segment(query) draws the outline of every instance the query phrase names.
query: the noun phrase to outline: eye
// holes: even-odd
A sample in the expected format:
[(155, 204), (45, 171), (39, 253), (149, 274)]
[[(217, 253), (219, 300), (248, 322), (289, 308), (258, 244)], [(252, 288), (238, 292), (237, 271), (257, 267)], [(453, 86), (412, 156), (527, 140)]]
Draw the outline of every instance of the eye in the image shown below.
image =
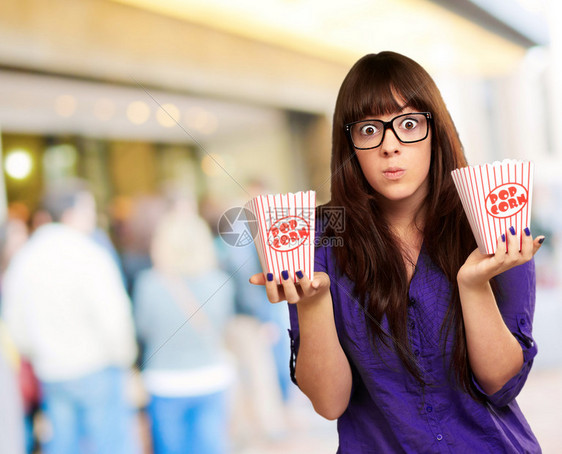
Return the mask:
[(400, 128), (408, 131), (412, 130), (416, 128), (418, 124), (418, 120), (411, 118), (406, 118), (402, 120), (400, 124)]
[(379, 128), (375, 124), (371, 123), (361, 124), (359, 131), (361, 135), (366, 136), (371, 136), (376, 134), (379, 132)]

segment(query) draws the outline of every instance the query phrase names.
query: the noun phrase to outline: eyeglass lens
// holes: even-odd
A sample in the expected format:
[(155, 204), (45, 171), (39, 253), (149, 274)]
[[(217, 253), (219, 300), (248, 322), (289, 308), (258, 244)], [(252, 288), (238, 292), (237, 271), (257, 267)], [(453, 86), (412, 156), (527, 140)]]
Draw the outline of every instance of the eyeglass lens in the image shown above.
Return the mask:
[[(425, 114), (417, 113), (399, 115), (391, 120), (392, 128), (399, 140), (404, 143), (416, 142), (424, 139), (428, 133), (428, 121)], [(379, 146), (383, 141), (385, 129), (385, 123), (379, 120), (366, 120), (350, 125), (350, 131), (352, 140), (355, 147), (360, 148), (374, 148)]]

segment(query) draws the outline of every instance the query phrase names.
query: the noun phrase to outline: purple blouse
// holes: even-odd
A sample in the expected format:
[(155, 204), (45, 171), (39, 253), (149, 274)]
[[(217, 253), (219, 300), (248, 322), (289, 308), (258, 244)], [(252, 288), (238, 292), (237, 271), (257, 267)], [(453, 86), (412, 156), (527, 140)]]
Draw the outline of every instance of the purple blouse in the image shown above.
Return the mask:
[[(535, 269), (533, 261), (512, 269), (495, 278), (497, 284), (496, 299), (505, 323), (520, 343), (524, 353), (524, 364), (521, 370), (495, 394), (487, 395), (473, 378), (476, 387), (485, 398), (485, 404), (476, 401), (458, 387), (449, 373), (452, 348), (452, 334), (447, 340), (444, 353), (440, 330), (451, 296), (451, 285), (422, 248), (409, 290), (408, 325), (411, 350), (416, 357), (426, 386), (422, 387), (407, 371), (392, 348), (379, 347), (373, 351), (362, 307), (353, 296), (353, 283), (339, 272), (333, 255), (329, 247), (318, 247), (315, 256), (315, 271), (324, 271), (330, 276), (335, 322), (340, 343), (350, 362), (353, 378), (352, 391), (348, 407), (338, 420), (339, 454), (398, 453), (540, 453), (541, 449), (515, 399), (526, 381), (537, 349), (532, 337), (532, 327), (535, 299)], [(299, 345), (297, 305), (289, 305), (291, 327), (290, 334), (292, 351), (291, 374), (294, 382), (294, 367)], [(382, 326), (388, 333), (388, 325), (383, 317)]]

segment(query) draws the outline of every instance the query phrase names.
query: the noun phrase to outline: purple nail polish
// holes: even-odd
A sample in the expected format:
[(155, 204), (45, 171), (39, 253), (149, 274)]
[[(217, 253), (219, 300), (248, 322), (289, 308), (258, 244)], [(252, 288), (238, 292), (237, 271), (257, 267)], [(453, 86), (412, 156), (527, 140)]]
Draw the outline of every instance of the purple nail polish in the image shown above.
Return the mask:
[(282, 273), (281, 273), (284, 280), (288, 280), (289, 278), (289, 274), (287, 270), (283, 270)]
[(524, 231), (526, 235), (526, 236), (530, 236), (531, 234), (530, 229), (527, 227), (525, 227)]
[(506, 238), (505, 234), (503, 234), (501, 235), (502, 241), (503, 242), (505, 243), (506, 239)]
[(542, 244), (544, 242), (545, 238), (545, 237), (539, 239), (539, 244)]
[(267, 273), (267, 281), (271, 282), (272, 280), (273, 282), (273, 274), (271, 273)]
[(297, 277), (300, 279), (302, 279), (304, 277), (303, 272), (299, 270), (299, 271), (296, 272)]
[(512, 225), (509, 229), (510, 233), (513, 235), (517, 234), (516, 233), (515, 229)]

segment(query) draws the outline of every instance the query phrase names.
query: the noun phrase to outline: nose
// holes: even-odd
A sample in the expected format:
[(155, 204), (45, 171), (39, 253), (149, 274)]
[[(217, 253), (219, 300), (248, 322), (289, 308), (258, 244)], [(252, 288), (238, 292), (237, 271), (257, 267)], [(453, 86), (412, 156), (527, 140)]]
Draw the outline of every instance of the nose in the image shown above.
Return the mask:
[(388, 156), (394, 154), (398, 154), (400, 150), (399, 149), (401, 143), (392, 129), (388, 128), (385, 132), (380, 148), (381, 153), (385, 156)]

